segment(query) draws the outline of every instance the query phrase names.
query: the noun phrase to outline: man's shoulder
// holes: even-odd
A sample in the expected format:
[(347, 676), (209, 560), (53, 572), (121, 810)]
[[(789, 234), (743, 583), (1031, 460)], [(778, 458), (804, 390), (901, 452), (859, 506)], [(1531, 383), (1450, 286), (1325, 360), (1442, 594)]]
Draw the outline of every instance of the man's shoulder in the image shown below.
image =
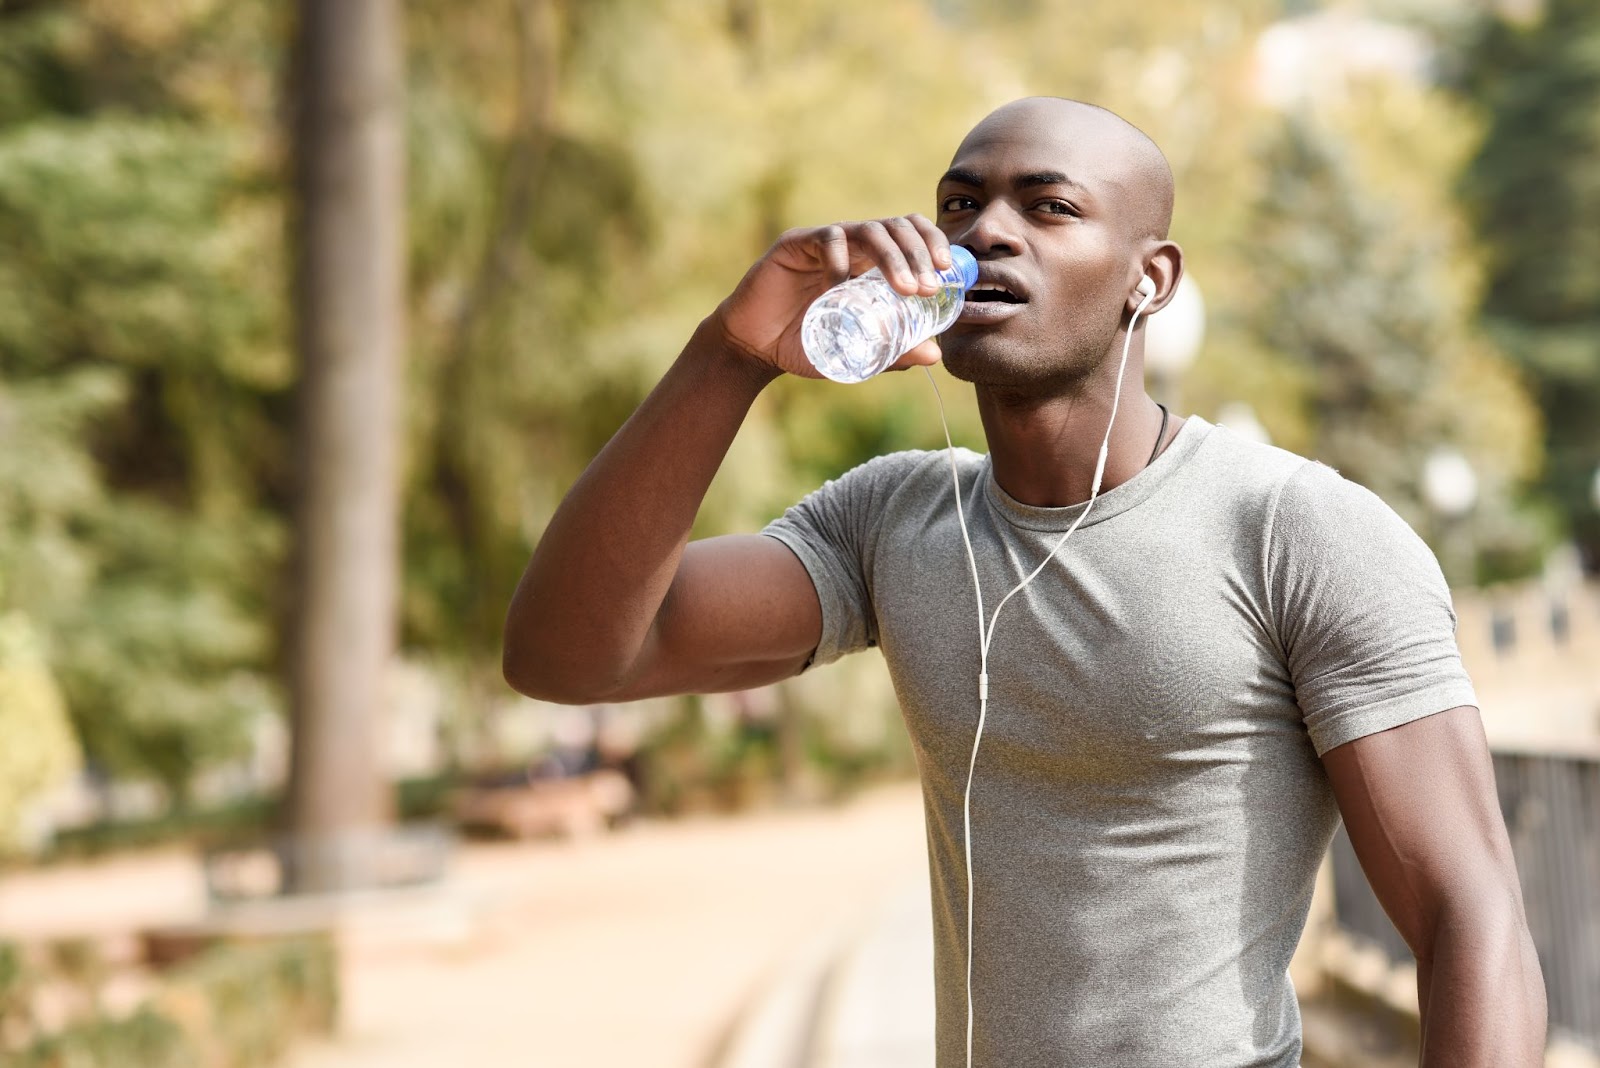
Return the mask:
[(922, 449), (899, 450), (878, 455), (851, 469), (845, 476), (863, 476), (881, 479), (903, 478), (936, 469), (947, 476), (952, 455), (959, 470), (965, 471), (983, 464), (986, 459), (984, 455), (963, 447), (951, 449), (926, 450)]
[(1265, 532), (1273, 558), (1289, 559), (1300, 557), (1320, 562), (1317, 567), (1334, 565), (1357, 567), (1374, 577), (1390, 573), (1403, 562), (1431, 572), (1438, 569), (1431, 550), (1399, 512), (1375, 492), (1323, 462), (1285, 452), (1276, 461), (1274, 473), (1281, 475), (1271, 493)]
[[(914, 520), (951, 491), (950, 452), (942, 450), (903, 450), (879, 455), (848, 469), (809, 492), (766, 529), (769, 533), (797, 524), (825, 522), (836, 524), (843, 522), (864, 529)], [(986, 458), (969, 450), (956, 449), (953, 458), (964, 485), (981, 470)]]
[(1287, 486), (1301, 478), (1302, 470), (1320, 464), (1286, 449), (1247, 437), (1222, 425), (1202, 422), (1203, 438), (1174, 480), (1174, 486), (1186, 507), (1228, 523), (1238, 534), (1269, 534), (1274, 513), (1279, 509)]
[(1227, 517), (1234, 530), (1260, 537), (1270, 551), (1310, 552), (1315, 546), (1345, 555), (1383, 545), (1387, 551), (1416, 552), (1419, 540), (1404, 518), (1374, 492), (1325, 463), (1273, 445), (1262, 443), (1217, 425), (1211, 427), (1195, 456), (1184, 486), (1193, 506), (1209, 514)]
[(1209, 478), (1233, 483), (1252, 497), (1268, 497), (1276, 516), (1299, 515), (1360, 522), (1381, 515), (1386, 522), (1406, 523), (1392, 507), (1373, 491), (1324, 462), (1242, 436), (1223, 425), (1212, 426), (1202, 450)]
[(1237, 433), (1223, 423), (1209, 426), (1197, 458), (1216, 474), (1227, 478), (1245, 489), (1278, 491), (1305, 466), (1317, 462), (1286, 449)]
[(902, 492), (924, 493), (930, 486), (946, 491), (950, 485), (952, 461), (963, 481), (982, 469), (986, 456), (964, 448), (949, 450), (903, 450), (877, 455), (825, 483), (823, 489), (863, 494), (884, 499)]

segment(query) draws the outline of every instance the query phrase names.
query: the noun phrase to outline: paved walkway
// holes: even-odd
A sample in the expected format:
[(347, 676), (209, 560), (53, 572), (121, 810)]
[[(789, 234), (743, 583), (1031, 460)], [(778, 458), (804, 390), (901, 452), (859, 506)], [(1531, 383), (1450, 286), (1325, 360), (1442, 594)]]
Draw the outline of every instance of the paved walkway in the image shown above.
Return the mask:
[(931, 1068), (935, 1060), (935, 1028), (933, 974), (933, 933), (928, 882), (925, 876), (907, 882), (886, 899), (862, 937), (844, 956), (830, 986), (815, 1039), (814, 1068)]
[(839, 809), (771, 813), (650, 825), (575, 845), (472, 847), (461, 858), (458, 882), (474, 905), (476, 931), (470, 937), (408, 943), (369, 941), (346, 954), (344, 1032), (339, 1041), (302, 1049), (290, 1068), (431, 1068), (457, 1064), (485, 1068), (706, 1068), (738, 1018), (822, 932), (860, 929), (884, 895), (925, 875), (925, 850), (919, 793), (913, 784), (881, 790)]
[(164, 849), (88, 862), (0, 874), (0, 938), (45, 939), (55, 937), (118, 935), (146, 927), (188, 920), (200, 915), (206, 906), (206, 890), (199, 864), (188, 850)]
[[(825, 937), (857, 934), (870, 925), (887, 895), (927, 877), (920, 795), (914, 783), (877, 789), (844, 806), (648, 823), (579, 843), (472, 844), (459, 853), (448, 892), (390, 904), (363, 914), (343, 944), (343, 1033), (335, 1040), (300, 1047), (287, 1068), (643, 1068), (707, 1068), (742, 1014), (790, 970), (795, 957)], [(197, 919), (204, 909), (204, 885), (195, 858), (178, 850), (0, 877), (0, 938), (118, 932)]]

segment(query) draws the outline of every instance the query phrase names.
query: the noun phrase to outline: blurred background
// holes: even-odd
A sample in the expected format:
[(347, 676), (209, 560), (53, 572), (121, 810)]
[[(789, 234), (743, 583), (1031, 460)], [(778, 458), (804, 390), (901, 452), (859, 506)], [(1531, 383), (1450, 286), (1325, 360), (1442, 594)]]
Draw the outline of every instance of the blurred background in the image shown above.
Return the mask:
[[(933, 185), (965, 131), (993, 106), (1032, 92), (1080, 97), (1110, 107), (1150, 133), (1172, 161), (1189, 286), (1150, 327), (1151, 388), (1163, 401), (1329, 464), (1382, 495), (1435, 549), (1455, 591), (1461, 647), (1478, 688), (1551, 1000), (1553, 1064), (1600, 1064), (1600, 228), (1600, 8), (1590, 0), (806, 0), (338, 0), (0, 0), (0, 1063), (43, 1066), (830, 1066), (931, 1065), (931, 934), (915, 764), (879, 657), (866, 654), (765, 690), (571, 710), (518, 699), (499, 678), (500, 627), (510, 591), (560, 496), (665, 369), (693, 329), (783, 228), (932, 208)], [(754, 530), (817, 484), (883, 451), (943, 444), (927, 383), (907, 374), (852, 387), (783, 380), (762, 396), (709, 495), (697, 534)], [(1340, 840), (1330, 855), (1295, 974), (1305, 1017), (1307, 1066), (1416, 1064), (1410, 961)], [(969, 391), (945, 379), (957, 443), (982, 447)]]

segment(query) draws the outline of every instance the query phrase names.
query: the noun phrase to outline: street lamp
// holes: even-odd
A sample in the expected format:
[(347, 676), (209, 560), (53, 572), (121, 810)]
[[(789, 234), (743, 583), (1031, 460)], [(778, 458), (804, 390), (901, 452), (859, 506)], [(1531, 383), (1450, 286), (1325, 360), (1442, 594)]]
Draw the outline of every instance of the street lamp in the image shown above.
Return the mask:
[(1171, 406), (1175, 403), (1178, 380), (1193, 362), (1200, 350), (1205, 331), (1205, 306), (1199, 288), (1189, 274), (1184, 273), (1170, 302), (1157, 314), (1147, 320), (1144, 351), (1146, 368), (1155, 399)]
[(1465, 543), (1465, 527), (1463, 521), (1475, 505), (1478, 495), (1478, 478), (1470, 462), (1455, 448), (1441, 446), (1430, 452), (1425, 460), (1422, 473), (1422, 492), (1427, 504), (1441, 519), (1441, 546), (1445, 559), (1447, 576), (1461, 583), (1469, 583), (1472, 569), (1472, 548)]
[(1477, 499), (1478, 481), (1475, 471), (1468, 460), (1458, 451), (1449, 447), (1439, 447), (1430, 452), (1424, 463), (1422, 489), (1429, 505), (1437, 512), (1450, 519), (1458, 519), (1469, 513)]

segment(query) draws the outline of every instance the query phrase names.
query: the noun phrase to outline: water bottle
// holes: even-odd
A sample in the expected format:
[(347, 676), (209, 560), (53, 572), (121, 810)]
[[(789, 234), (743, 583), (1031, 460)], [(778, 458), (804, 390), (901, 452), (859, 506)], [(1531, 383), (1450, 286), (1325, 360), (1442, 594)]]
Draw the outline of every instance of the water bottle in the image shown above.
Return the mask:
[(877, 267), (825, 291), (807, 310), (802, 326), (802, 344), (808, 359), (821, 374), (835, 382), (858, 383), (887, 369), (906, 352), (952, 325), (963, 309), (965, 292), (977, 281), (977, 263), (968, 249), (951, 245), (952, 266), (937, 273), (942, 286), (933, 296), (906, 296), (894, 291)]

